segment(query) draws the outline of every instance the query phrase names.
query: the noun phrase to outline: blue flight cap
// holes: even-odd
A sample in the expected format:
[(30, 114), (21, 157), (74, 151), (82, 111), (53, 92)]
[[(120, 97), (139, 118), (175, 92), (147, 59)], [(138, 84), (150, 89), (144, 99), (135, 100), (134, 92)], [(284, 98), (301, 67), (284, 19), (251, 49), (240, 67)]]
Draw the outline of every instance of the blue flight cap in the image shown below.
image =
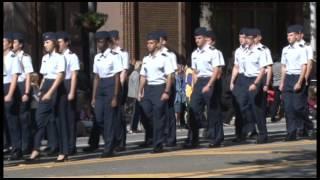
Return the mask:
[(254, 29), (250, 28), (249, 28), (245, 31), (245, 35), (248, 36), (256, 36), (256, 33)]
[(44, 33), (43, 34), (43, 41), (50, 40), (56, 40), (57, 38), (56, 37), (56, 33), (52, 32), (46, 32)]
[(295, 25), (299, 33), (303, 33), (304, 27), (302, 25), (298, 24)]
[(13, 34), (13, 40), (19, 40), (21, 42), (25, 41), (24, 40), (24, 35), (22, 33), (16, 32), (14, 33)]
[(199, 36), (200, 35), (205, 36), (207, 31), (208, 30), (204, 27), (200, 27), (196, 29), (195, 28), (194, 35), (195, 36)]
[(12, 40), (13, 40), (13, 36), (12, 32), (5, 32), (3, 35), (3, 39)]
[(255, 36), (261, 35), (261, 33), (260, 29), (256, 28), (253, 29), (254, 31)]
[(239, 32), (239, 35), (245, 35), (248, 28), (244, 27), (242, 27)]
[(210, 30), (206, 32), (206, 36), (212, 38), (212, 39), (216, 39), (216, 36), (214, 32)]
[(56, 38), (59, 39), (70, 39), (69, 33), (62, 31), (60, 31), (56, 33)]
[(147, 34), (147, 40), (155, 40), (159, 41), (160, 37), (159, 33), (155, 32), (151, 32)]
[(159, 32), (159, 36), (165, 39), (167, 39), (167, 33), (164, 31), (159, 31), (158, 34)]
[(110, 32), (109, 30), (109, 37), (112, 38), (118, 38), (119, 36), (119, 31), (115, 30), (111, 30)]
[(106, 39), (110, 37), (109, 34), (109, 32), (107, 31), (98, 31), (100, 32), (96, 32), (95, 37), (97, 39)]
[(299, 29), (296, 25), (292, 25), (287, 28), (287, 33), (293, 33), (291, 32), (298, 33), (299, 33)]

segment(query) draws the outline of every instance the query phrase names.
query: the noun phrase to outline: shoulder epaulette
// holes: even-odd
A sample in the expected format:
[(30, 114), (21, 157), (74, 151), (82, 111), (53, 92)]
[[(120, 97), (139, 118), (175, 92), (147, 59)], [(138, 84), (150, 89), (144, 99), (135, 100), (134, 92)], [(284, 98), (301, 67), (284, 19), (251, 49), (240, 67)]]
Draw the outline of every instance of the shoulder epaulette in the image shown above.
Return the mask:
[(210, 46), (209, 49), (214, 50), (216, 48), (214, 46)]
[(304, 47), (304, 45), (303, 44), (299, 44), (300, 47)]
[(125, 51), (125, 50), (121, 48), (120, 51)]
[(119, 54), (117, 52), (113, 51), (110, 52), (114, 55)]
[(160, 54), (162, 55), (166, 57), (167, 57), (167, 54), (163, 53)]
[(73, 54), (73, 52), (71, 51), (69, 51), (69, 54)]
[(15, 57), (16, 55), (14, 53), (10, 56), (12, 57)]
[(262, 48), (258, 47), (257, 49), (261, 51), (264, 50)]

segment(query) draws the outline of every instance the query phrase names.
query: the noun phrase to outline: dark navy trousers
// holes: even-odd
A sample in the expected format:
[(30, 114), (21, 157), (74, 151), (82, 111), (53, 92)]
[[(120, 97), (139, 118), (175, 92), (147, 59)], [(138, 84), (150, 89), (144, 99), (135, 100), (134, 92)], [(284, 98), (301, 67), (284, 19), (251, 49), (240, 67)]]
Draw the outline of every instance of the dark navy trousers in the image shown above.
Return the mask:
[(146, 85), (144, 89), (144, 96), (141, 102), (142, 109), (148, 120), (152, 120), (153, 132), (153, 147), (156, 148), (162, 147), (164, 142), (165, 136), (164, 138), (165, 125), (166, 115), (167, 101), (161, 101), (160, 99), (165, 89), (165, 84), (160, 84), (162, 85)]
[(289, 75), (287, 74), (285, 79), (284, 86), (283, 97), (285, 114), (287, 125), (287, 131), (289, 135), (295, 135), (297, 131), (298, 130), (302, 129), (306, 118), (309, 116), (305, 107), (305, 103), (307, 98), (307, 94), (305, 91), (307, 90), (304, 82), (302, 83), (301, 90), (297, 92), (294, 91), (294, 86), (298, 80), (300, 75)]
[(103, 135), (104, 141), (104, 152), (112, 152), (115, 146), (115, 138), (116, 132), (115, 132), (117, 120), (118, 120), (118, 110), (119, 104), (116, 108), (111, 107), (111, 104), (114, 93), (115, 82), (114, 77), (109, 77), (111, 78), (100, 78), (99, 84), (97, 90), (95, 109), (95, 115), (97, 124), (99, 128)]
[[(191, 96), (191, 102), (190, 113), (194, 117), (190, 119), (195, 122), (190, 122), (192, 134), (198, 135), (197, 131), (201, 128), (201, 121), (203, 116), (202, 115), (204, 111), (204, 107), (207, 106), (207, 110), (208, 128), (207, 136), (210, 143), (216, 144), (220, 144), (224, 140), (223, 123), (223, 119), (221, 109), (221, 105), (222, 85), (221, 80), (216, 80), (213, 86), (208, 93), (202, 93), (203, 87), (207, 84), (211, 77), (203, 78), (199, 77), (195, 85), (193, 92)], [(194, 137), (193, 141), (197, 141), (198, 137)]]

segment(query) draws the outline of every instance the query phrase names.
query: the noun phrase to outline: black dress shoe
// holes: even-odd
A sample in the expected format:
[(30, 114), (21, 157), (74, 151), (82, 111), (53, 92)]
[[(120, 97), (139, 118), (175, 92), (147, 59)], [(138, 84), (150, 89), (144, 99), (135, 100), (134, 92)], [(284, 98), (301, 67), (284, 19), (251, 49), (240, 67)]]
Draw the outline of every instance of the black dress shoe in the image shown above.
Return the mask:
[(15, 152), (11, 154), (11, 155), (8, 159), (9, 161), (16, 160), (20, 160), (23, 156), (21, 152), (19, 151), (20, 152)]
[(58, 149), (53, 149), (55, 150), (51, 150), (46, 153), (47, 156), (54, 156), (58, 155)]
[(157, 147), (153, 149), (152, 152), (153, 153), (160, 153), (164, 152), (164, 151), (163, 147)]
[(23, 155), (27, 155), (32, 153), (32, 150), (30, 149), (26, 150), (23, 150), (22, 153)]
[(183, 147), (187, 149), (197, 148), (199, 145), (199, 143), (197, 142), (188, 142), (184, 144)]
[(126, 147), (120, 146), (119, 146), (114, 149), (116, 153), (117, 152), (121, 152), (126, 150)]
[(288, 134), (284, 140), (285, 141), (296, 141), (297, 140), (297, 136), (294, 134)]
[(178, 144), (174, 143), (169, 143), (164, 146), (168, 147), (174, 147)]
[(110, 152), (104, 152), (99, 156), (102, 158), (104, 158), (113, 157), (114, 155), (112, 151), (108, 151)]
[(58, 159), (60, 160), (56, 159), (55, 162), (57, 163), (66, 162), (68, 160), (68, 156), (66, 154), (63, 159)]
[(141, 144), (138, 146), (142, 148), (151, 147), (152, 145), (152, 143), (149, 143), (145, 142)]
[(98, 149), (98, 147), (88, 146), (90, 147), (87, 147), (83, 148), (83, 152), (92, 152)]
[(216, 148), (221, 147), (221, 143), (210, 143), (208, 147), (211, 148)]
[(75, 155), (77, 152), (77, 150), (75, 149), (70, 151), (69, 151), (68, 155)]
[(236, 138), (232, 140), (232, 142), (237, 143), (241, 143), (246, 141), (246, 137), (242, 136), (244, 137), (236, 137)]
[(268, 142), (267, 139), (265, 139), (257, 138), (256, 143), (257, 144), (264, 144)]

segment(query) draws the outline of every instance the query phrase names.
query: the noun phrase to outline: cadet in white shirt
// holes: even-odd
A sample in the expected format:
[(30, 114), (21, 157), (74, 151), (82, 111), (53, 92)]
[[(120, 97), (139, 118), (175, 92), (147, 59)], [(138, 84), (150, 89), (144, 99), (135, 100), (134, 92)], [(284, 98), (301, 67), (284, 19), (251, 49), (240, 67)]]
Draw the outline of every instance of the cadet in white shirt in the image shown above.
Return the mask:
[[(254, 28), (254, 37), (255, 35), (254, 42), (254, 46), (257, 50), (266, 52), (265, 53), (266, 59), (268, 65), (265, 69), (265, 73), (263, 76), (262, 80), (263, 92), (261, 97), (263, 100), (261, 106), (263, 108), (264, 114), (265, 115), (264, 118), (266, 118), (267, 110), (267, 91), (270, 89), (272, 77), (272, 66), (273, 62), (270, 49), (261, 43), (262, 37), (260, 29), (256, 28)], [(256, 128), (254, 128), (254, 134), (256, 134)]]
[(287, 37), (289, 45), (283, 48), (282, 52), (281, 61), (282, 67), (281, 80), (279, 88), (283, 93), (284, 108), (286, 116), (287, 124), (287, 135), (285, 139), (287, 141), (292, 141), (297, 139), (297, 134), (306, 118), (307, 112), (305, 107), (306, 97), (307, 99), (306, 92), (305, 77), (307, 66), (307, 53), (304, 46), (297, 41), (297, 34), (300, 30), (295, 26), (289, 26), (287, 32)]
[(243, 129), (244, 120), (240, 111), (240, 103), (241, 94), (247, 93), (246, 92), (246, 88), (245, 90), (243, 85), (244, 77), (244, 69), (243, 64), (244, 66), (243, 59), (243, 54), (246, 48), (245, 33), (247, 29), (247, 28), (244, 27), (240, 29), (239, 34), (239, 41), (240, 45), (236, 50), (234, 54), (234, 66), (233, 66), (231, 78), (230, 83), (230, 89), (232, 92), (234, 100), (233, 103), (235, 111), (235, 132), (236, 138), (232, 141), (235, 142), (240, 142), (245, 141), (246, 136), (243, 132), (242, 127)]
[(18, 90), (17, 83), (18, 77), (22, 72), (22, 70), (17, 56), (11, 50), (13, 38), (12, 33), (8, 32), (3, 34), (3, 82), (4, 104), (4, 119), (7, 124), (12, 147), (11, 154), (8, 160), (16, 160), (22, 158), (21, 145), (21, 132), (19, 127), (18, 112), (18, 103), (17, 94)]
[(206, 37), (208, 37), (206, 29), (202, 27), (195, 29), (194, 35), (195, 41), (198, 48), (193, 52), (191, 56), (192, 68), (194, 71), (197, 80), (196, 80), (191, 98), (190, 115), (191, 115), (190, 130), (192, 135), (189, 140), (183, 147), (189, 148), (193, 148), (198, 146), (199, 140), (199, 131), (202, 115), (204, 110), (204, 106), (208, 107), (207, 108), (208, 129), (209, 147), (211, 148), (220, 147), (220, 146), (224, 139), (223, 132), (223, 127), (221, 114), (220, 107), (220, 102), (222, 87), (221, 81), (219, 76), (221, 72), (221, 66), (224, 66), (224, 60), (222, 55), (216, 48), (211, 46), (207, 44)]
[(149, 54), (143, 58), (143, 62), (140, 73), (140, 78), (139, 93), (138, 100), (141, 101), (141, 105), (144, 113), (147, 118), (152, 121), (153, 127), (153, 153), (163, 152), (164, 135), (166, 115), (166, 110), (168, 103), (172, 81), (171, 75), (174, 71), (170, 62), (168, 55), (160, 52), (158, 44), (160, 38), (158, 33), (152, 32), (147, 35), (147, 47)]
[(43, 34), (43, 40), (45, 51), (48, 53), (43, 56), (40, 71), (43, 77), (40, 87), (40, 99), (38, 107), (36, 113), (36, 118), (37, 130), (34, 139), (34, 144), (33, 151), (31, 155), (26, 161), (32, 162), (39, 158), (40, 152), (41, 140), (43, 139), (46, 126), (47, 126), (50, 119), (54, 118), (56, 121), (59, 146), (59, 155), (57, 158), (56, 162), (62, 162), (67, 159), (68, 151), (68, 137), (66, 125), (66, 121), (65, 112), (63, 108), (59, 108), (59, 102), (64, 94), (65, 92), (63, 85), (64, 76), (66, 69), (66, 62), (64, 56), (56, 52), (58, 50), (57, 47), (56, 34), (53, 32), (47, 32)]
[(119, 111), (119, 120), (117, 121), (116, 130), (117, 135), (115, 136), (117, 140), (116, 141), (116, 146), (115, 151), (123, 151), (125, 150), (126, 142), (126, 134), (127, 134), (125, 114), (126, 114), (124, 110), (124, 105), (126, 101), (128, 90), (128, 77), (129, 61), (129, 57), (128, 52), (121, 48), (120, 47), (119, 32), (116, 30), (111, 30), (109, 32), (111, 43), (111, 50), (119, 54), (121, 58), (120, 59), (122, 66), (122, 70), (120, 74), (121, 89), (120, 94), (120, 101), (119, 106), (120, 104)]
[[(296, 25), (299, 31), (297, 35), (297, 40), (299, 43), (299, 44), (303, 45), (306, 50), (307, 54), (307, 66), (305, 78), (306, 86), (307, 86), (306, 89), (308, 90), (304, 91), (307, 93), (306, 95), (308, 98), (308, 91), (310, 82), (310, 75), (312, 71), (313, 67), (316, 62), (315, 58), (313, 56), (313, 49), (309, 43), (305, 42), (304, 38), (303, 27), (303, 26), (298, 24)], [(309, 115), (309, 108), (308, 101), (306, 101), (305, 104), (306, 111), (307, 115), (305, 116), (305, 120), (303, 124), (300, 125), (303, 127), (300, 127), (300, 136), (311, 137), (313, 132), (314, 126), (312, 121), (313, 120), (309, 119), (308, 113)], [(308, 100), (307, 97), (306, 100)]]
[[(175, 77), (175, 73), (171, 73), (172, 81), (170, 97), (168, 103), (167, 115), (167, 119), (165, 127), (165, 145), (168, 147), (172, 147), (176, 146), (176, 119), (175, 115), (174, 104), (176, 93)], [(167, 42), (167, 33), (164, 31), (160, 31), (158, 32), (157, 32), (160, 38), (158, 43), (159, 47), (161, 53), (165, 53), (169, 58), (172, 65), (172, 67), (176, 72), (177, 70), (177, 57), (175, 53), (167, 48), (166, 46)]]
[(69, 49), (70, 43), (71, 43), (70, 39), (70, 35), (66, 32), (57, 32), (57, 39), (59, 46), (59, 51), (64, 57), (66, 61), (66, 70), (65, 75), (64, 86), (66, 90), (66, 93), (61, 102), (61, 108), (65, 108), (67, 113), (66, 117), (68, 133), (69, 155), (76, 154), (76, 126), (77, 128), (76, 121), (76, 101), (77, 95), (78, 71), (80, 70), (80, 66), (78, 56)]
[(32, 149), (32, 131), (31, 112), (31, 79), (30, 74), (34, 71), (32, 64), (31, 56), (23, 51), (24, 45), (24, 38), (23, 34), (19, 33), (13, 33), (13, 50), (18, 57), (22, 70), (22, 74), (19, 76), (18, 81), (19, 115), (20, 129), (21, 133), (22, 153), (25, 154), (29, 154)]
[(110, 50), (110, 44), (109, 33), (105, 31), (96, 32), (97, 48), (101, 51), (94, 57), (93, 72), (95, 75), (93, 87), (92, 104), (94, 106), (95, 110), (96, 119), (99, 126), (103, 133), (104, 140), (105, 144), (103, 153), (101, 155), (102, 158), (112, 156), (115, 146), (116, 124), (118, 113), (120, 90), (121, 86), (120, 81), (120, 73), (123, 69), (122, 70), (121, 58), (119, 54), (115, 52)]
[(254, 40), (256, 33), (254, 29), (247, 29), (246, 32), (246, 43), (248, 47), (245, 51), (242, 57), (243, 59), (244, 75), (243, 86), (244, 84), (245, 93), (241, 94), (239, 99), (240, 107), (243, 118), (246, 122), (243, 128), (244, 134), (255, 131), (254, 123), (256, 123), (258, 127), (259, 132), (256, 143), (266, 143), (268, 138), (267, 131), (266, 122), (263, 105), (263, 98), (260, 98), (263, 92), (262, 87), (262, 81), (265, 71), (266, 66), (270, 65), (270, 61), (268, 64), (266, 57), (266, 53), (262, 49), (258, 49), (254, 47)]

